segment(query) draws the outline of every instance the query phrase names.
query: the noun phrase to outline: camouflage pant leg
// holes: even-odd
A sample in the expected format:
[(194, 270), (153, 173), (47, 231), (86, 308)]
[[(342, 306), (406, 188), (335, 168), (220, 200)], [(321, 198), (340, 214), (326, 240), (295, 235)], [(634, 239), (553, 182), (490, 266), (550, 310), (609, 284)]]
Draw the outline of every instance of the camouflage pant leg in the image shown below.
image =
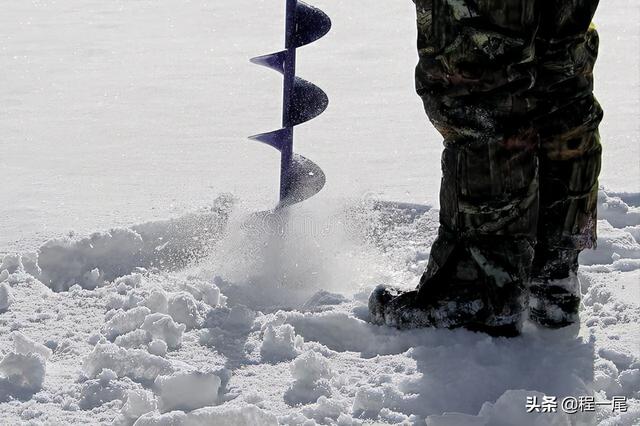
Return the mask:
[(486, 308), (486, 322), (493, 325), (513, 321), (522, 311), (522, 295), (533, 258), (537, 227), (538, 205), (538, 137), (530, 120), (535, 104), (530, 92), (535, 80), (535, 36), (538, 26), (536, 0), (417, 0), (419, 36), (418, 41), (420, 60), (416, 70), (416, 86), (430, 120), (444, 137), (443, 169), (439, 236), (432, 248), (429, 265), (421, 281), (419, 293), (424, 298), (441, 298), (451, 294), (469, 298), (478, 298)]
[(537, 79), (533, 90), (537, 99), (536, 126), (540, 136), (540, 208), (538, 239), (533, 267), (530, 304), (532, 318), (547, 325), (560, 325), (576, 321), (580, 298), (580, 290), (576, 275), (578, 267), (578, 254), (582, 249), (594, 247), (596, 242), (598, 176), (600, 171), (601, 148), (598, 131), (598, 126), (602, 118), (602, 110), (593, 95), (593, 69), (597, 55), (598, 37), (596, 30), (589, 26), (599, 0), (565, 0), (551, 3), (543, 9), (536, 45), (536, 55), (538, 59)]
[[(420, 293), (469, 292), (483, 293), (496, 321), (518, 310), (518, 296), (529, 277), (535, 243), (539, 237), (533, 273), (540, 276), (559, 265), (577, 265), (577, 251), (592, 244), (595, 238), (595, 195), (600, 151), (596, 128), (602, 114), (591, 93), (592, 81), (591, 75), (597, 42), (595, 31), (585, 32), (598, 0), (558, 0), (554, 2), (533, 0), (416, 0), (418, 19), (418, 42), (420, 61), (416, 70), (416, 85), (430, 119), (446, 140), (442, 159), (441, 224), (439, 236), (432, 249), (429, 266), (420, 285)], [(547, 285), (542, 292), (548, 294), (551, 287)]]

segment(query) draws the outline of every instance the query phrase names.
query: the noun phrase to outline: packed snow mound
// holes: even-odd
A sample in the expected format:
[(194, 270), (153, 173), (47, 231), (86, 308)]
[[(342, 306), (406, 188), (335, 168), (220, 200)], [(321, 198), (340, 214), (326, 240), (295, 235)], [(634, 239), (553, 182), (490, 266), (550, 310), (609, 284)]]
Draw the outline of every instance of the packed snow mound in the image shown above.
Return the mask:
[(222, 196), (206, 211), (190, 214), (177, 219), (141, 224), (128, 229), (115, 229), (105, 232), (97, 232), (85, 238), (78, 238), (71, 236), (48, 241), (34, 254), (5, 256), (0, 264), (0, 271), (7, 270), (12, 273), (19, 269), (25, 270), (55, 291), (66, 291), (76, 284), (84, 288), (91, 289), (130, 273), (138, 267), (161, 267), (165, 269), (174, 269), (185, 266), (206, 254), (207, 250), (221, 238), (233, 205), (233, 199), (228, 196)]

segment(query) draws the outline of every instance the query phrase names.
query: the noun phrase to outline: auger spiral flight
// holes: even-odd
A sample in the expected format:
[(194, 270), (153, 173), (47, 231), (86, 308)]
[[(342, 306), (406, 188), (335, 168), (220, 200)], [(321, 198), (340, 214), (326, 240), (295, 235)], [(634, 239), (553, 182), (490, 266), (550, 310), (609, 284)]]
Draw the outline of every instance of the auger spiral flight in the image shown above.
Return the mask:
[(294, 128), (320, 115), (328, 107), (328, 97), (324, 91), (311, 83), (296, 76), (296, 50), (319, 39), (329, 32), (331, 25), (329, 17), (320, 10), (297, 0), (286, 0), (286, 33), (284, 50), (251, 59), (253, 63), (278, 71), (283, 75), (283, 99), (282, 128), (271, 132), (256, 135), (249, 138), (267, 144), (280, 151), (281, 155), (279, 203), (277, 209), (287, 207), (305, 200), (318, 193), (325, 185), (325, 175), (319, 166), (307, 158), (293, 152)]

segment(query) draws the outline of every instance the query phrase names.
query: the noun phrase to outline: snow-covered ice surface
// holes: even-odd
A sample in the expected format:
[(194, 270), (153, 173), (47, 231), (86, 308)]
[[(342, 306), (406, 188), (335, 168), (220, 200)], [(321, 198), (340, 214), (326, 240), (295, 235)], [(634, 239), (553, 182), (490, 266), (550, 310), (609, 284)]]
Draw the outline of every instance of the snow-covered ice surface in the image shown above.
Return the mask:
[[(329, 216), (319, 215), (315, 208), (297, 207), (279, 221), (268, 215), (250, 215), (227, 198), (200, 214), (77, 238), (48, 241), (37, 253), (3, 259), (2, 285), (13, 301), (0, 316), (0, 413), (7, 424), (222, 424), (366, 424), (493, 425), (636, 424), (640, 417), (640, 299), (637, 286), (640, 276), (640, 207), (627, 204), (638, 196), (611, 197), (601, 192), (599, 249), (583, 254), (581, 274), (583, 301), (580, 330), (544, 331), (527, 322), (523, 336), (514, 339), (492, 338), (478, 333), (432, 329), (404, 331), (371, 325), (367, 320), (367, 295), (377, 283), (414, 286), (423, 271), (437, 227), (437, 210), (425, 206), (368, 200), (336, 204)], [(629, 397), (629, 410), (623, 414), (601, 405), (596, 413), (585, 415), (525, 413), (526, 396), (594, 396), (603, 403), (618, 395)], [(192, 236), (194, 218), (218, 221), (226, 226), (210, 227), (218, 234), (205, 249), (190, 252), (178, 249)], [(137, 244), (111, 244), (115, 235), (126, 235)], [(155, 233), (140, 234), (135, 230), (152, 229)]]
[[(427, 123), (411, 82), (416, 55), (413, 5), (409, 0), (314, 2), (332, 17), (335, 28), (325, 39), (300, 51), (299, 73), (330, 93), (330, 110), (297, 132), (297, 149), (322, 166), (329, 180), (321, 194), (283, 217), (251, 214), (273, 205), (277, 186), (277, 158), (269, 148), (243, 141), (246, 135), (272, 129), (279, 116), (278, 77), (247, 63), (247, 58), (282, 47), (281, 2), (239, 0), (229, 3), (198, 0), (183, 3), (82, 0), (74, 2), (4, 0), (0, 16), (0, 132), (0, 424), (228, 425), (406, 423), (435, 425), (634, 425), (640, 417), (640, 128), (640, 4), (635, 0), (603, 1), (596, 20), (602, 38), (596, 92), (605, 109), (603, 186), (612, 190), (600, 194), (599, 250), (583, 253), (581, 273), (583, 304), (578, 338), (569, 331), (539, 330), (529, 323), (522, 338), (500, 340), (465, 331), (428, 330), (400, 331), (368, 324), (366, 302), (370, 290), (380, 282), (413, 288), (423, 272), (437, 228), (440, 138)], [(628, 413), (614, 413), (602, 405), (594, 415), (525, 414), (526, 396), (594, 396), (602, 402), (621, 395), (630, 398)]]
[[(73, 231), (80, 234), (180, 215), (206, 205), (220, 193), (230, 192), (252, 207), (263, 209), (273, 206), (277, 193), (278, 155), (272, 148), (245, 140), (247, 136), (275, 128), (280, 121), (281, 83), (278, 75), (248, 62), (248, 58), (283, 48), (283, 1), (227, 0), (194, 0), (178, 4), (170, 1), (80, 0), (74, 2), (3, 0), (0, 16), (0, 159), (0, 253), (35, 249), (49, 239)], [(299, 51), (299, 75), (319, 85), (330, 95), (330, 108), (320, 117), (296, 130), (296, 150), (320, 165), (327, 174), (327, 186), (317, 197), (332, 199), (371, 192), (381, 199), (437, 205), (440, 179), (441, 138), (428, 122), (414, 90), (413, 75), (417, 60), (414, 4), (409, 0), (350, 0), (346, 1), (314, 0), (333, 19), (333, 29), (325, 38)], [(596, 69), (596, 93), (606, 112), (601, 131), (605, 145), (602, 184), (617, 191), (640, 192), (640, 147), (638, 143), (640, 106), (640, 3), (635, 0), (608, 0), (601, 5), (595, 20), (601, 34), (601, 53)]]

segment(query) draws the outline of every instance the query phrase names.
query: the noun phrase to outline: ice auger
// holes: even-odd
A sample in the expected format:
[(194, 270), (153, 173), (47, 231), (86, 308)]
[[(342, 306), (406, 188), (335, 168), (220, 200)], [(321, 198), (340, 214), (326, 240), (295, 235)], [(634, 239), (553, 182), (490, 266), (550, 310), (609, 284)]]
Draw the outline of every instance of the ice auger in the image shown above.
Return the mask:
[(293, 152), (293, 139), (294, 127), (320, 115), (328, 107), (328, 98), (325, 92), (311, 83), (295, 76), (296, 60), (296, 49), (320, 39), (331, 29), (331, 22), (328, 16), (320, 10), (297, 0), (286, 0), (286, 25), (285, 50), (251, 59), (253, 63), (267, 67), (282, 73), (284, 78), (283, 98), (282, 129), (253, 136), (249, 138), (268, 144), (281, 152), (280, 185), (280, 200), (277, 208), (286, 207), (308, 199), (320, 191), (325, 183), (325, 176), (321, 168), (310, 160)]

